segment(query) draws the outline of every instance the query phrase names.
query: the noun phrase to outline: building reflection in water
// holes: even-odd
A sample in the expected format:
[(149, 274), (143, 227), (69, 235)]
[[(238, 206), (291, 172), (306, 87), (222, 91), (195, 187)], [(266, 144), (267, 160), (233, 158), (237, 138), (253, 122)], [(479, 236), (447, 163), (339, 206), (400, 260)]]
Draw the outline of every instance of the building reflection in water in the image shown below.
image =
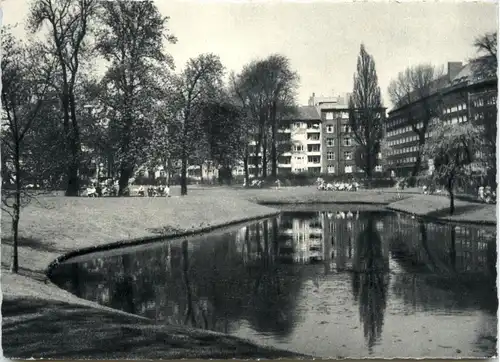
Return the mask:
[[(305, 281), (313, 279), (315, 284), (320, 283), (319, 274), (326, 274), (323, 280), (333, 280), (337, 274), (347, 275), (351, 282), (350, 288), (359, 312), (359, 317), (369, 354), (380, 341), (388, 297), (400, 298), (405, 305), (411, 305), (414, 309), (459, 307), (465, 309), (478, 307), (474, 300), (478, 293), (487, 293), (483, 283), (478, 283), (470, 276), (496, 276), (495, 232), (484, 229), (424, 223), (419, 220), (397, 214), (376, 212), (360, 212), (345, 210), (341, 212), (302, 212), (284, 213), (278, 217), (249, 225), (237, 231), (221, 235), (207, 235), (192, 241), (168, 242), (133, 253), (94, 259), (79, 263), (64, 264), (54, 271), (53, 281), (76, 295), (119, 309), (171, 324), (182, 324), (231, 334), (246, 325), (255, 331), (280, 340), (294, 333), (294, 328), (306, 317), (307, 310), (296, 306), (309, 296), (302, 294)], [(480, 303), (489, 303), (497, 298), (486, 294)], [(471, 284), (473, 293), (462, 293), (465, 284)], [(496, 312), (495, 306), (479, 306)], [(390, 277), (389, 266), (394, 270)]]

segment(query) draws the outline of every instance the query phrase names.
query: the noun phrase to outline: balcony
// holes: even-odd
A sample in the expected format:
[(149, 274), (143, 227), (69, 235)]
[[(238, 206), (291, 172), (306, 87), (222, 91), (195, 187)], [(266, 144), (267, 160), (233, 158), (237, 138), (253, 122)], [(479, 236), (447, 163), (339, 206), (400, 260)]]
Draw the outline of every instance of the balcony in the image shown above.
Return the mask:
[[(321, 151), (307, 151), (307, 155), (310, 156), (321, 156)], [(319, 163), (320, 163), (320, 161), (316, 162)]]
[(307, 138), (307, 143), (310, 144), (319, 144), (321, 143), (321, 139), (319, 138), (315, 139), (317, 138)]
[(311, 127), (307, 128), (307, 133), (320, 133), (320, 127), (319, 125), (316, 127)]

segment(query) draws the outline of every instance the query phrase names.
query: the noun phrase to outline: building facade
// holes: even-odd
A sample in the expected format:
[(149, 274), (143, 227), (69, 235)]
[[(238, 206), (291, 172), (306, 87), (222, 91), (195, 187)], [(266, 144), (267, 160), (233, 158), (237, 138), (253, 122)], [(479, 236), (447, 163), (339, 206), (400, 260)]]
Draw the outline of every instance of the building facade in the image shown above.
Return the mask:
[[(357, 146), (350, 124), (349, 117), (349, 93), (335, 97), (316, 97), (314, 92), (309, 101), (309, 104), (313, 104), (318, 110), (321, 116), (322, 146), (322, 169), (324, 173), (340, 175), (346, 175), (365, 172), (355, 165), (355, 153)], [(375, 172), (382, 172), (382, 165), (375, 165)], [(385, 108), (380, 109), (381, 116), (385, 119)]]
[[(492, 144), (496, 144), (497, 98), (497, 78), (480, 79), (475, 76), (470, 64), (463, 65), (459, 62), (449, 62), (447, 75), (437, 79), (429, 97), (425, 99), (428, 105), (432, 102), (439, 115), (438, 120), (450, 124), (456, 124), (473, 121), (491, 128)], [(418, 99), (412, 103), (392, 109), (388, 115), (385, 128), (387, 144), (391, 149), (387, 158), (387, 166), (399, 176), (408, 176), (412, 174), (415, 164), (420, 153), (419, 140), (418, 134), (413, 130), (413, 126), (419, 129), (424, 128), (424, 123), (418, 119), (425, 110), (422, 106), (424, 99)], [(422, 159), (421, 168), (426, 169), (432, 168), (432, 161)], [(430, 137), (427, 129), (425, 140)], [(408, 119), (411, 113), (412, 120)]]

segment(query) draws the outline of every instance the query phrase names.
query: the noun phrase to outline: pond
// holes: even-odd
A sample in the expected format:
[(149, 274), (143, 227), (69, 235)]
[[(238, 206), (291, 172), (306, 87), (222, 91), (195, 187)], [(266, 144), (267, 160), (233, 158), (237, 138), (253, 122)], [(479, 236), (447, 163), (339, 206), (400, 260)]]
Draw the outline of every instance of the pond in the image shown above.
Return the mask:
[(231, 334), (260, 344), (320, 357), (415, 357), (489, 357), (494, 355), (497, 332), (496, 257), (496, 230), (491, 228), (431, 223), (396, 213), (377, 211), (348, 212), (346, 205), (345, 218), (336, 211), (284, 212), (277, 217), (233, 229), (181, 240), (174, 240), (79, 257), (63, 263), (53, 272), (52, 279), (56, 284), (80, 297), (111, 307), (166, 323), (191, 326)]

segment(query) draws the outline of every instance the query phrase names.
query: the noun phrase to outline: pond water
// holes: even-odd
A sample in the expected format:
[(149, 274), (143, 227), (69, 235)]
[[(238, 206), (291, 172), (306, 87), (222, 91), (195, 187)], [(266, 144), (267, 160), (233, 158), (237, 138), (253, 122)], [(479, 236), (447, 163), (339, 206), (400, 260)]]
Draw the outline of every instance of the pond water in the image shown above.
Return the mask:
[(404, 215), (386, 212), (355, 212), (351, 214), (344, 210), (348, 217), (343, 218), (336, 212), (284, 212), (280, 216), (235, 229), (188, 239), (156, 243), (148, 246), (84, 256), (62, 264), (53, 272), (52, 279), (56, 284), (80, 297), (108, 306), (166, 323), (192, 326), (231, 334), (260, 344), (320, 357), (489, 357), (494, 355), (497, 332), (496, 259), (496, 232), (482, 227), (468, 227), (424, 222)]

